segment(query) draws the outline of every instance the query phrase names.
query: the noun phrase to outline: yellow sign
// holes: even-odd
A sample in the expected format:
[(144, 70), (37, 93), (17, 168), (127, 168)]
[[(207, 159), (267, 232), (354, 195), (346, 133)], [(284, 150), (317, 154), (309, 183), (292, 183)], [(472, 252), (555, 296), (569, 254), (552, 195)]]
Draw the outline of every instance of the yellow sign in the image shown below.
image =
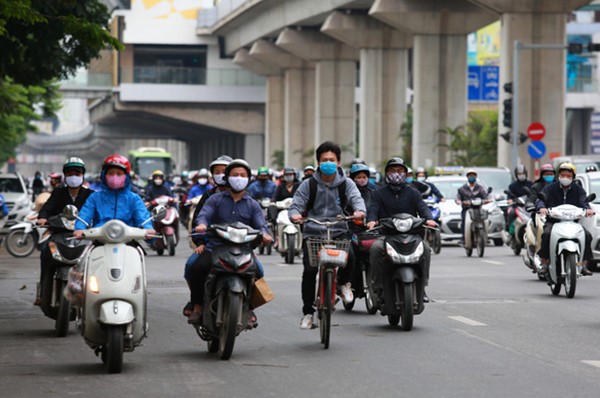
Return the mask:
[(195, 20), (197, 17), (198, 10), (202, 8), (210, 7), (214, 4), (213, 0), (132, 0), (132, 11), (148, 14), (147, 15), (152, 18), (163, 19), (176, 19)]
[(477, 65), (498, 65), (500, 57), (500, 48), (501, 26), (500, 21), (497, 21), (477, 31)]

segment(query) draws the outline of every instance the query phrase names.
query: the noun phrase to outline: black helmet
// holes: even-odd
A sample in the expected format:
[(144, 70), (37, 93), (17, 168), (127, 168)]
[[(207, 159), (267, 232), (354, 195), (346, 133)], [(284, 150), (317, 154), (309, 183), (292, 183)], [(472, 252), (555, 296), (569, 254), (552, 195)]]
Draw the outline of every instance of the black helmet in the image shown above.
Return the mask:
[(249, 165), (245, 160), (241, 159), (233, 159), (227, 166), (225, 172), (225, 178), (226, 180), (230, 173), (233, 168), (242, 167), (246, 169), (249, 177), (252, 175), (251, 169)]
[(295, 176), (296, 172), (295, 169), (291, 167), (285, 167), (282, 174), (294, 174)]
[(393, 157), (386, 162), (385, 169), (386, 174), (388, 169), (388, 168), (394, 166), (400, 166), (404, 167), (405, 170), (408, 170), (408, 166), (407, 166), (402, 158), (398, 157)]
[(518, 174), (525, 174), (527, 177), (527, 170), (525, 166), (526, 165), (520, 164), (516, 166), (514, 170), (514, 177), (517, 178)]

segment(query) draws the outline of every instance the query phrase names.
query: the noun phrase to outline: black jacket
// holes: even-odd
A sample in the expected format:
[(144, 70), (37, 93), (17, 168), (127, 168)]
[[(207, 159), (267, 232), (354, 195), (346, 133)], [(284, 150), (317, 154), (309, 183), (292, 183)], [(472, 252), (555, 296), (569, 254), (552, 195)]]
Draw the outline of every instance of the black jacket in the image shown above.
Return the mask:
[(39, 212), (38, 218), (48, 219), (49, 217), (61, 214), (65, 206), (70, 205), (75, 205), (78, 210), (80, 210), (89, 196), (94, 193), (94, 191), (84, 187), (80, 188), (77, 196), (73, 202), (67, 187), (62, 187), (53, 190), (50, 196)]
[(427, 219), (432, 219), (432, 215), (428, 207), (423, 200), (419, 191), (409, 185), (403, 183), (398, 191), (393, 190), (387, 185), (371, 193), (367, 209), (367, 221), (377, 221), (383, 218), (386, 218), (399, 213), (406, 213)]
[(168, 196), (174, 198), (175, 196), (169, 187), (165, 184), (158, 186), (150, 182), (146, 187), (145, 196), (145, 201), (149, 202), (161, 196)]
[(581, 208), (590, 209), (589, 203), (586, 200), (587, 194), (584, 188), (574, 182), (570, 186), (567, 190), (564, 190), (558, 181), (556, 181), (543, 188), (542, 192), (546, 197), (546, 201), (537, 200), (536, 205), (536, 210), (540, 210), (542, 208), (550, 208), (565, 204), (573, 205)]
[(285, 181), (284, 183), (283, 181), (276, 189), (271, 199), (272, 202), (275, 202), (284, 200), (288, 198), (293, 198), (294, 194), (298, 188), (299, 184), (300, 183), (294, 182), (291, 192), (287, 190)]
[(509, 199), (515, 200), (519, 197), (528, 195), (524, 188), (531, 188), (533, 184), (530, 180), (526, 180), (522, 182), (517, 180), (511, 183), (508, 188), (509, 194), (507, 195)]

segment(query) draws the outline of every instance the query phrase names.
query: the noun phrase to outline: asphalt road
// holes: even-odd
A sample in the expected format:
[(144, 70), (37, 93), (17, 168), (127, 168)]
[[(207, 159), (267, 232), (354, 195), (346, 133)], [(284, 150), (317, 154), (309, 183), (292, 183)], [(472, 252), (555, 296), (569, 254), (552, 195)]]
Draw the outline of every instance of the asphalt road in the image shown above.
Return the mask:
[(301, 316), (300, 284), (301, 264), (285, 266), (280, 256), (262, 256), (268, 280), (276, 295), (275, 301), (257, 310), (259, 328), (238, 336), (231, 361), (222, 361), (207, 352), (206, 347), (180, 313), (187, 299), (187, 287), (182, 278), (183, 265), (190, 252), (186, 242), (182, 242), (175, 257), (159, 257), (154, 254), (147, 256), (150, 331), (144, 345), (125, 355), (123, 373), (116, 375), (107, 375), (101, 362), (72, 328), (67, 338), (54, 338), (53, 323), (32, 306), (38, 274), (38, 258), (14, 259), (0, 248), (0, 395), (5, 397), (124, 396), (164, 397), (169, 396), (233, 397), (360, 397), (598, 397), (600, 393), (600, 348), (596, 339), (600, 332), (600, 275), (579, 279), (575, 298), (554, 297), (545, 283), (539, 282), (507, 248), (487, 247), (485, 258), (467, 258), (459, 247), (443, 247), (441, 254), (432, 258), (431, 282), (428, 292), (433, 301), (420, 316), (416, 316), (413, 330), (409, 332), (388, 326), (386, 317), (366, 314), (363, 300), (357, 302), (354, 312), (348, 313), (339, 305), (334, 315), (330, 350), (324, 350), (319, 342), (319, 329), (308, 331), (298, 329)]

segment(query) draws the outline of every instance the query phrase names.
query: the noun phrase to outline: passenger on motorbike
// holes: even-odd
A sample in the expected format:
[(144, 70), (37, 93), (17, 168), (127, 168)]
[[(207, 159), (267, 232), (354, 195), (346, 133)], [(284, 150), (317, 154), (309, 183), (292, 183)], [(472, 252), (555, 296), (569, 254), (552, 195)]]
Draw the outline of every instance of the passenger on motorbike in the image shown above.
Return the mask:
[[(555, 171), (554, 167), (550, 164), (545, 164), (540, 167), (539, 172), (540, 176), (537, 180), (533, 182), (526, 203), (526, 207), (531, 207), (535, 208), (535, 205), (537, 201), (537, 194), (541, 192), (548, 185), (555, 181)], [(535, 217), (531, 217), (534, 221), (535, 224)]]
[[(62, 213), (65, 206), (70, 205), (74, 205), (77, 209), (81, 209), (88, 198), (95, 192), (82, 186), (84, 180), (85, 168), (85, 164), (82, 159), (75, 157), (68, 157), (65, 162), (62, 169), (67, 186), (54, 189), (48, 199), (39, 211), (37, 222), (38, 225), (42, 226), (47, 224), (50, 217), (58, 215)], [(52, 261), (52, 255), (48, 247), (47, 242), (41, 245), (40, 264), (40, 287), (49, 272), (49, 265)], [(42, 305), (41, 297), (37, 296), (34, 305)]]
[[(401, 157), (393, 157), (387, 161), (384, 172), (386, 185), (371, 194), (367, 212), (367, 229), (373, 229), (381, 219), (390, 217), (396, 214), (403, 213), (427, 219), (426, 224), (431, 227), (437, 226), (428, 207), (423, 200), (419, 191), (406, 181), (407, 172), (409, 168)], [(370, 261), (373, 272), (375, 290), (379, 298), (383, 289), (383, 282), (382, 277), (385, 265), (386, 250), (385, 245), (385, 237), (380, 237), (372, 244), (370, 252)], [(430, 248), (426, 241), (422, 241), (425, 247), (423, 264), (424, 286), (428, 285), (430, 261)], [(424, 302), (430, 301), (423, 288)]]
[(251, 183), (248, 189), (248, 194), (254, 199), (258, 201), (264, 198), (271, 199), (277, 187), (275, 183), (272, 181), (270, 172), (267, 167), (259, 167), (257, 173), (257, 180)]
[(303, 173), (304, 173), (302, 181), (306, 180), (313, 177), (315, 172), (315, 170), (314, 166), (309, 165), (304, 168)]
[[(366, 167), (367, 171), (367, 186), (369, 190), (369, 191), (373, 191), (377, 189), (378, 189), (378, 187), (375, 181), (372, 181), (371, 176), (371, 168), (367, 167), (366, 163), (363, 159), (359, 158), (354, 158), (351, 163), (350, 168), (351, 170), (353, 166), (357, 165), (361, 165)], [(360, 191), (360, 188), (357, 183), (357, 185), (358, 186)], [(351, 175), (350, 177), (354, 180)], [(366, 204), (366, 199), (365, 202)]]
[(98, 227), (113, 219), (117, 219), (132, 227), (142, 228), (146, 229), (146, 239), (150, 239), (155, 233), (151, 223), (142, 224), (151, 217), (141, 198), (130, 190), (130, 175), (131, 167), (129, 161), (121, 155), (111, 155), (103, 161), (101, 176), (102, 190), (97, 192), (90, 196), (81, 209), (79, 216), (80, 220), (76, 220), (74, 236), (79, 239), (83, 239), (83, 230), (92, 225)]
[(416, 169), (416, 173), (417, 181), (421, 183), (427, 184), (431, 189), (431, 194), (436, 197), (439, 201), (444, 202), (445, 200), (444, 196), (443, 195), (436, 186), (432, 182), (428, 181), (427, 182), (428, 174), (424, 167), (419, 167)]
[(57, 172), (53, 172), (49, 174), (50, 182), (50, 191), (54, 191), (54, 190), (65, 186), (63, 183), (62, 178), (62, 174), (61, 174)]
[(189, 191), (188, 195), (188, 199), (192, 199), (199, 196), (204, 194), (213, 188), (213, 186), (209, 184), (209, 173), (206, 168), (202, 168), (194, 178), (196, 182)]
[(377, 186), (369, 181), (370, 172), (369, 168), (365, 165), (360, 163), (356, 163), (351, 166), (349, 176), (355, 183), (362, 197), (365, 204), (367, 204), (373, 191), (377, 190)]
[(462, 206), (461, 217), (461, 244), (464, 244), (464, 235), (465, 217), (470, 205), (470, 200), (477, 198), (481, 198), (486, 204), (492, 201), (489, 197), (488, 193), (482, 185), (476, 182), (477, 180), (477, 172), (473, 169), (469, 169), (466, 174), (468, 182), (458, 189), (457, 194), (455, 199), (456, 203)]
[[(229, 187), (227, 191), (212, 195), (204, 204), (197, 219), (197, 225), (195, 232), (204, 233), (211, 224), (230, 224), (238, 221), (256, 229), (260, 229), (263, 235), (263, 243), (268, 244), (272, 241), (272, 237), (268, 234), (265, 218), (259, 204), (246, 194), (251, 174), (251, 169), (247, 162), (241, 159), (235, 159), (226, 167), (224, 179)], [(193, 310), (188, 319), (188, 323), (195, 324), (199, 322), (201, 318), (206, 281), (212, 266), (212, 249), (222, 243), (218, 240), (209, 238), (197, 261), (193, 264), (190, 281)], [(256, 279), (262, 278), (265, 274), (259, 262)], [(255, 323), (257, 319), (253, 319), (250, 323)]]
[[(348, 203), (354, 210), (354, 216), (358, 218), (364, 217), (366, 210), (365, 204), (354, 182), (347, 178), (340, 167), (341, 161), (341, 148), (335, 143), (328, 141), (321, 144), (316, 150), (316, 159), (319, 163), (318, 171), (313, 177), (302, 182), (295, 194), (288, 215), (292, 221), (298, 221), (302, 219), (304, 214), (318, 220), (335, 217), (342, 214)], [(314, 303), (318, 268), (310, 265), (307, 238), (323, 237), (325, 233), (325, 227), (316, 224), (308, 221), (304, 226), (303, 239), (303, 262), (302, 287), (303, 314), (300, 327), (304, 329), (311, 329), (313, 325)], [(345, 268), (339, 270), (338, 279), (342, 300), (347, 303), (351, 302), (353, 298), (350, 281), (354, 264), (354, 258), (352, 246), (349, 250), (348, 262)], [(331, 237), (336, 238), (350, 239), (350, 233), (346, 223), (338, 223)], [(311, 195), (311, 185), (314, 190)]]
[[(536, 202), (536, 208), (542, 217), (547, 216), (549, 208), (565, 204), (573, 205), (581, 208), (586, 209), (586, 217), (591, 217), (595, 214), (586, 200), (587, 194), (582, 186), (574, 183), (574, 179), (576, 175), (576, 167), (570, 163), (562, 163), (558, 169), (558, 180), (546, 186), (542, 191), (545, 196), (545, 202), (540, 199)], [(546, 273), (548, 269), (550, 254), (550, 237), (554, 222), (548, 217), (545, 224), (540, 251), (538, 252), (542, 265), (542, 269), (539, 273)], [(585, 234), (585, 249), (582, 257), (583, 263), (582, 274), (589, 276), (593, 274), (588, 270), (587, 264), (592, 258), (591, 243), (592, 237), (589, 231), (584, 228)]]
[[(167, 184), (165, 184), (165, 175), (161, 170), (157, 170), (152, 173), (151, 180), (146, 187), (145, 194), (145, 205), (148, 206), (151, 201), (161, 196), (167, 196), (175, 198), (175, 195)], [(129, 178), (126, 184), (129, 185)]]
[[(294, 195), (299, 185), (296, 176), (296, 172), (294, 168), (290, 167), (285, 167), (283, 171), (283, 181), (276, 189), (271, 199), (272, 204), (268, 207), (267, 212), (269, 220), (276, 227), (276, 222), (278, 211), (275, 202), (284, 200), (288, 198), (293, 198)], [(277, 236), (277, 231), (275, 231), (275, 236)]]

